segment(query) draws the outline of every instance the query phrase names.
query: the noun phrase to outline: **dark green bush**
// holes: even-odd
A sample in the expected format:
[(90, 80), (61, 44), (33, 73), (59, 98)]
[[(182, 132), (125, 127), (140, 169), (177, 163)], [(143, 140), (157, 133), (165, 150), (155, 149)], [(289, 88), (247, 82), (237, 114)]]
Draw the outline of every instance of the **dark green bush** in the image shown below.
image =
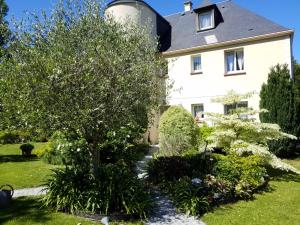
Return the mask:
[(55, 170), (51, 178), (46, 182), (45, 186), (47, 190), (47, 195), (43, 199), (45, 205), (59, 211), (69, 212), (74, 213), (81, 210), (85, 210), (90, 199), (88, 194), (92, 184), (91, 180), (92, 178), (89, 171), (73, 169), (67, 167), (64, 169), (59, 169)]
[(280, 140), (273, 140), (268, 142), (268, 145), (270, 152), (274, 153), (277, 157), (281, 158), (285, 158), (289, 159), (292, 158), (296, 158), (300, 156), (300, 141), (298, 140), (287, 139), (284, 139)]
[(178, 106), (172, 106), (163, 114), (160, 120), (159, 128), (159, 132), (160, 150), (161, 155), (166, 156), (183, 155), (187, 151), (194, 148), (197, 148), (198, 138), (199, 133), (198, 131), (199, 127), (195, 122), (190, 112), (189, 112), (182, 107)]
[(113, 214), (134, 215), (145, 217), (149, 212), (151, 205), (149, 194), (146, 189), (132, 172), (130, 168), (122, 160), (114, 164), (109, 164), (100, 166), (96, 177), (92, 175), (90, 170), (87, 168), (79, 168), (77, 169), (69, 167), (65, 169), (56, 170), (51, 179), (50, 178), (46, 184), (48, 192), (44, 199), (45, 205), (60, 211), (61, 210), (73, 213), (80, 211), (85, 211), (96, 212), (105, 215)]
[(167, 182), (177, 180), (182, 177), (187, 176), (191, 178), (194, 177), (204, 177), (208, 173), (210, 173), (211, 165), (211, 161), (203, 154), (197, 154), (195, 155), (180, 156), (166, 157), (159, 157), (149, 162), (147, 171), (149, 180), (156, 184), (163, 184)]
[(22, 144), (20, 147), (21, 150), (24, 151), (32, 151), (34, 149), (34, 145), (33, 145), (29, 143), (25, 143), (27, 144)]

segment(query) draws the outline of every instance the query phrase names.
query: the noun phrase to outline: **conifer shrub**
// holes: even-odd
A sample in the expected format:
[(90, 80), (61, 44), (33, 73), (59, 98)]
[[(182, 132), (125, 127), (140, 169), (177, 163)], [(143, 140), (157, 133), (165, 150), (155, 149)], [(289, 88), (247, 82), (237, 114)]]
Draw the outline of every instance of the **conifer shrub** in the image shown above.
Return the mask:
[(186, 152), (192, 149), (197, 147), (197, 140), (199, 133), (199, 129), (192, 116), (191, 113), (186, 110), (180, 106), (172, 106), (162, 115), (159, 126), (159, 131), (160, 151), (161, 155), (167, 156), (182, 155)]

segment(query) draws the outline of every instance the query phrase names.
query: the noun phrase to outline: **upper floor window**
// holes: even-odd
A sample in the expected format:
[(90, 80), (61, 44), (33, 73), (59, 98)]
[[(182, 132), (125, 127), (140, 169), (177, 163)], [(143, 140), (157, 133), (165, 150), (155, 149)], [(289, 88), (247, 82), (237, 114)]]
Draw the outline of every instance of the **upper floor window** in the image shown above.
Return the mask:
[(228, 51), (224, 54), (226, 54), (225, 58), (226, 60), (226, 71), (227, 73), (231, 73), (241, 71), (245, 70), (244, 69), (244, 53), (243, 49), (239, 49), (239, 50)]
[(213, 10), (210, 11), (206, 12), (204, 12), (199, 14), (199, 30), (203, 30), (210, 29), (214, 27), (214, 23)]
[(192, 59), (191, 62), (192, 60), (191, 67), (192, 67), (191, 70), (192, 74), (201, 73), (202, 71), (202, 66), (201, 55), (194, 55), (196, 56), (192, 56), (191, 59)]
[(202, 104), (194, 104), (196, 105), (192, 105), (192, 112), (193, 116), (197, 122), (200, 122), (202, 118), (203, 120), (204, 116), (204, 105)]

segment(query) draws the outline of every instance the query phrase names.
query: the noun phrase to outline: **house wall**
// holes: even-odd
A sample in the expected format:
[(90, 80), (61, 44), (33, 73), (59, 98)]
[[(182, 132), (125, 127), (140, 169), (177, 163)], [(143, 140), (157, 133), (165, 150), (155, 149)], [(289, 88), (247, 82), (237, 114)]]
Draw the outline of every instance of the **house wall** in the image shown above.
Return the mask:
[(129, 20), (137, 24), (141, 27), (147, 28), (147, 32), (148, 31), (150, 27), (150, 34), (154, 37), (152, 38), (156, 38), (157, 32), (157, 16), (155, 12), (154, 12), (148, 7), (142, 3), (138, 2), (134, 3), (125, 3), (113, 5), (107, 8), (105, 12), (106, 15), (110, 15), (114, 17), (117, 21), (123, 23), (127, 23)]
[[(239, 93), (255, 92), (254, 96), (248, 100), (248, 106), (259, 110), (259, 94), (263, 83), (267, 81), (270, 68), (278, 63), (283, 64), (288, 64), (291, 69), (291, 54), (290, 35), (269, 40), (257, 41), (249, 43), (223, 47), (195, 52), (183, 55), (172, 56), (167, 58), (169, 62), (168, 82), (173, 82), (173, 87), (170, 91), (167, 101), (169, 105), (181, 105), (189, 111), (192, 111), (191, 104), (204, 104), (204, 112), (224, 113), (224, 107), (222, 104), (212, 103), (211, 99), (217, 96), (225, 95), (229, 90), (233, 90)], [(239, 49), (244, 48), (245, 74), (229, 76), (225, 76), (225, 51), (232, 49)], [(201, 54), (203, 74), (191, 75), (191, 56), (196, 54)]]

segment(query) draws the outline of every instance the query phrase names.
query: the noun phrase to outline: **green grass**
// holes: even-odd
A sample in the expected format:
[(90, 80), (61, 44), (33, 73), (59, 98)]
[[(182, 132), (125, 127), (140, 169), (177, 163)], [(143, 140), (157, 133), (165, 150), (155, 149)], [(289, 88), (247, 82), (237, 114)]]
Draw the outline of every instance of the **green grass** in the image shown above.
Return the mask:
[[(240, 201), (236, 203), (223, 206), (217, 209), (213, 212), (207, 214), (202, 217), (203, 221), (207, 223), (207, 225), (276, 225), (300, 225), (300, 176), (286, 174), (274, 179), (270, 182), (271, 190), (268, 192), (255, 195), (255, 200), (251, 201)], [(300, 169), (300, 158), (295, 160), (284, 160), (298, 169)]]
[[(0, 185), (8, 183), (12, 185), (16, 189), (40, 186), (51, 172), (51, 169), (55, 168), (55, 167), (46, 163), (42, 161), (37, 158), (25, 158), (21, 156), (21, 152), (19, 148), (21, 146), (18, 144), (12, 144), (8, 145), (0, 145)], [(34, 143), (35, 149), (41, 148), (46, 143)]]
[[(93, 222), (85, 219), (62, 213), (53, 212), (43, 207), (38, 198), (19, 198), (14, 200), (9, 207), (0, 209), (0, 224), (3, 225), (77, 225), (79, 222), (83, 225), (99, 225), (102, 223)], [(139, 222), (135, 223), (125, 223), (112, 223), (111, 225), (123, 224), (124, 225), (140, 225), (144, 224)]]
[(299, 158), (292, 160), (282, 160), (287, 163), (288, 163), (293, 166), (297, 169), (300, 170), (300, 156)]

